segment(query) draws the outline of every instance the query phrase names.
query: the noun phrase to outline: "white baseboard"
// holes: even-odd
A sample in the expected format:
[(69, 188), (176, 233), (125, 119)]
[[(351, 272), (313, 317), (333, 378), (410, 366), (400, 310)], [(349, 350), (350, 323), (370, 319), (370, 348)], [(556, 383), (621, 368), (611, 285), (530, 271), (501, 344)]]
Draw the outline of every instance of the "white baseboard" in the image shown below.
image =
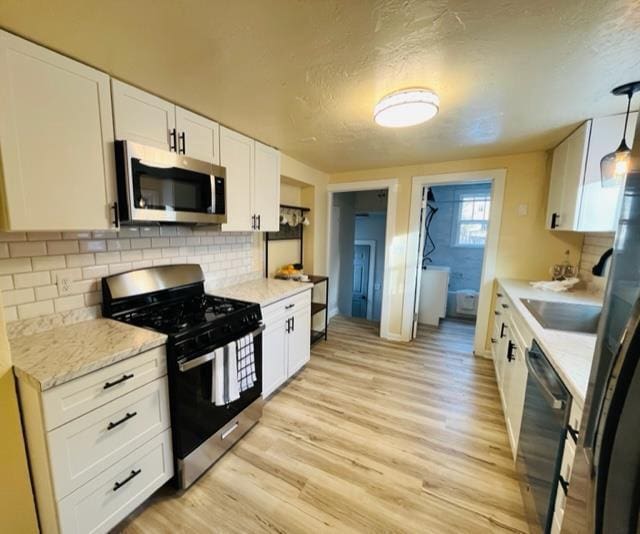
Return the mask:
[(336, 306), (335, 308), (331, 308), (329, 311), (329, 319), (339, 314), (339, 310)]

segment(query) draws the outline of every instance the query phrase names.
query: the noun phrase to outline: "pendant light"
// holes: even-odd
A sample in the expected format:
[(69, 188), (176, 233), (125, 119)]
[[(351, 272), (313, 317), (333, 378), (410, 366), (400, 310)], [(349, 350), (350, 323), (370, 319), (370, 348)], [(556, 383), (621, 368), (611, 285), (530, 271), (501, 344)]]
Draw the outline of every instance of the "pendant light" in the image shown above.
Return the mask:
[(631, 151), (626, 142), (626, 136), (631, 103), (632, 98), (634, 93), (640, 90), (640, 81), (636, 81), (619, 86), (612, 90), (612, 94), (617, 95), (626, 95), (628, 99), (627, 109), (626, 113), (622, 140), (615, 152), (610, 153), (603, 157), (600, 164), (601, 172), (601, 179), (602, 187), (616, 187), (623, 183), (626, 177), (629, 165)]
[(393, 128), (413, 126), (427, 121), (434, 117), (439, 111), (439, 98), (437, 94), (429, 89), (423, 88), (411, 88), (393, 92), (383, 97), (375, 107), (374, 112), (374, 120), (380, 126)]

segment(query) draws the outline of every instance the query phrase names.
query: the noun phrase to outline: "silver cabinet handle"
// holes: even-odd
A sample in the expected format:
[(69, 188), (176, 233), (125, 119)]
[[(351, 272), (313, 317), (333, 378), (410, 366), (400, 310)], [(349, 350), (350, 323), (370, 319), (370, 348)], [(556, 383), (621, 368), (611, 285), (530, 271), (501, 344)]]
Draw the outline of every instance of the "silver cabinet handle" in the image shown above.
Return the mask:
[(237, 422), (235, 422), (233, 426), (221, 434), (221, 439), (223, 440), (225, 439), (239, 427), (239, 423)]

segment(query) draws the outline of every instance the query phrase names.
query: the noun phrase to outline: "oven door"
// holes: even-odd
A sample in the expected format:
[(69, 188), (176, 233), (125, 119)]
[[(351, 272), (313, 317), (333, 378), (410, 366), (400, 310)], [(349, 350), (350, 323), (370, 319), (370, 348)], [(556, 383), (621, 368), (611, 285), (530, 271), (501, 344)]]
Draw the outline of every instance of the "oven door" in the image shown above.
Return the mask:
[(167, 222), (216, 224), (226, 222), (225, 169), (212, 164), (167, 151), (127, 141), (116, 141), (116, 158), (118, 174), (118, 192), (120, 207), (120, 218), (122, 222)]
[[(185, 362), (179, 363), (169, 360), (169, 372), (173, 445), (178, 474), (188, 471), (184, 476), (185, 480), (178, 480), (179, 487), (186, 487), (196, 478), (259, 419), (261, 413), (262, 373), (262, 325), (253, 331), (256, 380), (253, 387), (241, 393), (239, 399), (224, 406), (219, 406), (212, 402), (212, 390), (214, 358), (213, 353), (216, 348), (226, 345), (234, 339), (223, 340), (217, 345), (195, 354)], [(242, 415), (245, 410), (251, 412), (251, 407), (258, 403), (257, 417)], [(196, 459), (196, 466), (186, 465), (191, 457)]]

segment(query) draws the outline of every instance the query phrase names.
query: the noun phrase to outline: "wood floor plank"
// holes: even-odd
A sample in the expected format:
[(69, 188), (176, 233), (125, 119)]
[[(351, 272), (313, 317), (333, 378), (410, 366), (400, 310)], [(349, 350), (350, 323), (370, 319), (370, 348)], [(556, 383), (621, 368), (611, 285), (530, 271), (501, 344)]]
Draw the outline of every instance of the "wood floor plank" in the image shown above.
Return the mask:
[(444, 321), (440, 328), (420, 327), (418, 338), (410, 344), (378, 339), (376, 324), (356, 319), (333, 318), (328, 342), (314, 345), (310, 363), (266, 403), (262, 421), (182, 496), (165, 487), (115, 530), (132, 534), (164, 532), (277, 533), (327, 532), (526, 533), (527, 529), (491, 361), (473, 357), (473, 326), (462, 322)]

